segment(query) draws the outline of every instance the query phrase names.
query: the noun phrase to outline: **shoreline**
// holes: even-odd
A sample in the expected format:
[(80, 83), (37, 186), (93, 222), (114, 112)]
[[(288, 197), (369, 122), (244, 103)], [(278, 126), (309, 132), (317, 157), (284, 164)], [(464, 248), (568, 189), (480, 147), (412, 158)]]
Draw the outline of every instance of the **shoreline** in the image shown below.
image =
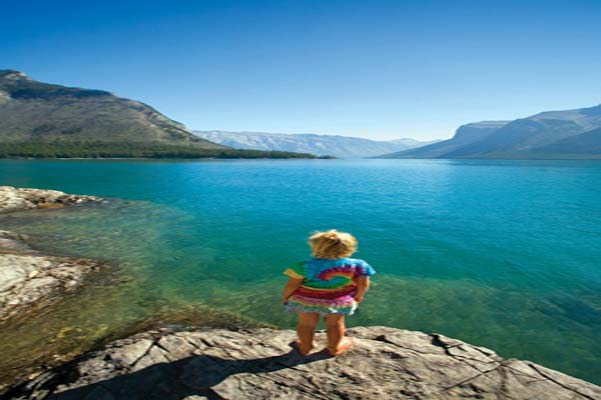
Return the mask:
[[(36, 330), (44, 320), (60, 314), (67, 308), (71, 312), (76, 311), (72, 306), (85, 297), (83, 289), (118, 285), (129, 282), (131, 277), (122, 274), (117, 262), (70, 256), (50, 251), (37, 249), (30, 236), (0, 229), (0, 337), (10, 340), (30, 330)], [(76, 337), (79, 327), (66, 325), (59, 331), (48, 334), (35, 335), (27, 354), (19, 353), (19, 357), (5, 358), (0, 366), (0, 399), (8, 398), (5, 392), (51, 368), (59, 367), (113, 340), (164, 326), (212, 326), (229, 329), (264, 327), (274, 327), (268, 324), (256, 322), (231, 313), (216, 311), (200, 303), (194, 307), (154, 309), (147, 315), (134, 319), (127, 325), (104, 331), (91, 343), (84, 343), (82, 352), (76, 338), (66, 339), (74, 333)], [(84, 195), (73, 195), (53, 190), (8, 187), (0, 185), (0, 216), (35, 209), (47, 210), (104, 202), (103, 198)], [(51, 342), (45, 345), (38, 344), (40, 337)], [(68, 340), (62, 343), (63, 338)]]
[(209, 157), (187, 158), (173, 158), (151, 157), (0, 157), (0, 161), (5, 160), (26, 160), (30, 161), (37, 160), (45, 161), (56, 160), (100, 160), (125, 161), (130, 160), (134, 161), (138, 160), (147, 161), (163, 161), (167, 162), (174, 161), (242, 161), (264, 161), (268, 160), (275, 161), (282, 161), (301, 160), (305, 161), (320, 160), (357, 160), (355, 159), (345, 159), (341, 158), (316, 156), (311, 158), (297, 158), (293, 157), (285, 158), (273, 158), (265, 157), (249, 158)]
[[(154, 314), (122, 331), (108, 332), (90, 349), (52, 363), (43, 363), (13, 376), (15, 380), (0, 389), (0, 398), (41, 399), (55, 392), (54, 398), (149, 398), (142, 389), (124, 397), (123, 392), (147, 383), (168, 385), (171, 395), (204, 396), (211, 398), (272, 398), (274, 391), (260, 392), (258, 388), (278, 384), (272, 388), (287, 397), (307, 398), (363, 398), (371, 396), (394, 398), (480, 398), (493, 395), (524, 399), (551, 393), (550, 399), (601, 399), (601, 387), (527, 361), (500, 358), (493, 351), (439, 335), (382, 327), (361, 327), (349, 329), (350, 335), (358, 339), (356, 348), (339, 358), (312, 356), (305, 361), (289, 348), (295, 334), (289, 330), (262, 329), (238, 316), (221, 313), (200, 306), (188, 311), (165, 309), (163, 313)], [(0, 213), (39, 208), (56, 208), (103, 200), (99, 197), (68, 195), (62, 192), (6, 187), (0, 187)], [(0, 231), (0, 257), (46, 257), (44, 261), (69, 258), (41, 253), (29, 246), (26, 236)], [(71, 267), (80, 279), (77, 284), (52, 292), (50, 304), (43, 298), (20, 305), (25, 312), (18, 320), (23, 321), (42, 305), (52, 304), (59, 308), (64, 294), (74, 292), (95, 269), (82, 265)], [(163, 374), (173, 379), (173, 371), (180, 371), (175, 375), (178, 383), (203, 374), (213, 376), (192, 384), (193, 390), (186, 384), (165, 382)], [(26, 280), (39, 280), (45, 272), (34, 268), (20, 275)], [(318, 385), (308, 392), (306, 380), (327, 383), (329, 388), (322, 397)], [(214, 368), (229, 368), (236, 372), (229, 374), (215, 373)], [(341, 370), (338, 377), (323, 373), (322, 369)], [(106, 382), (117, 386), (109, 391)], [(12, 319), (5, 319), (2, 325), (12, 323)], [(298, 368), (311, 363), (311, 369)], [(212, 313), (213, 323), (205, 316)], [(382, 382), (381, 375), (390, 378)]]
[[(0, 229), (0, 328), (3, 333), (10, 332), (18, 327), (31, 325), (31, 329), (37, 328), (34, 322), (32, 326), (28, 321), (34, 321), (46, 314), (51, 314), (61, 309), (68, 297), (75, 296), (88, 284), (92, 277), (98, 277), (113, 274), (117, 266), (108, 262), (86, 258), (64, 256), (37, 249), (32, 245), (30, 236)], [(57, 191), (24, 188), (20, 189), (8, 186), (0, 186), (0, 215), (36, 209), (54, 209), (104, 201), (96, 196), (72, 195)], [(8, 375), (17, 380), (33, 368), (29, 361), (30, 354), (26, 360), (24, 355), (23, 363), (15, 370), (3, 371), (2, 375)], [(48, 358), (44, 353), (53, 347), (49, 345), (47, 350), (40, 348), (37, 357), (41, 360)], [(3, 381), (0, 385), (0, 393), (15, 383)], [(11, 339), (10, 333), (7, 339)]]
[(579, 158), (575, 157), (555, 158), (498, 158), (494, 157), (486, 158), (396, 158), (370, 157), (350, 157), (346, 158), (325, 156), (314, 156), (316, 157), (304, 158), (297, 157), (279, 158), (262, 157), (250, 158), (236, 157), (238, 158), (220, 157), (173, 158), (153, 157), (0, 157), (0, 160), (71, 160), (151, 160), (174, 161), (224, 160), (240, 161), (257, 160), (284, 160), (282, 161), (297, 160), (309, 161), (312, 160), (394, 160), (417, 161), (505, 161), (509, 162), (514, 161), (568, 161), (601, 162), (601, 156), (594, 158)]
[[(5, 321), (16, 316), (21, 317), (39, 307), (47, 306), (60, 300), (62, 294), (71, 292), (82, 286), (85, 278), (88, 274), (99, 270), (108, 264), (102, 261), (48, 254), (34, 249), (28, 242), (28, 236), (0, 230), (0, 321)], [(24, 188), (19, 189), (8, 186), (0, 186), (0, 214), (35, 209), (46, 209), (59, 208), (92, 202), (99, 202), (104, 199), (95, 196), (71, 195), (59, 191)]]

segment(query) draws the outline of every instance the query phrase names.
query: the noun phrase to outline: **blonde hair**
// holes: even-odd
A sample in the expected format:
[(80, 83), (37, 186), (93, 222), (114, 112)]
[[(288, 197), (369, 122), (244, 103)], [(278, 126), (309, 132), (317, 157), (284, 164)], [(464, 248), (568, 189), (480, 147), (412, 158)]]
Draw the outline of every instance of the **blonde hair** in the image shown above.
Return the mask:
[(357, 239), (348, 233), (342, 232), (333, 229), (325, 232), (316, 232), (309, 237), (308, 243), (312, 250), (313, 257), (320, 258), (333, 259), (347, 257), (353, 254), (357, 248)]

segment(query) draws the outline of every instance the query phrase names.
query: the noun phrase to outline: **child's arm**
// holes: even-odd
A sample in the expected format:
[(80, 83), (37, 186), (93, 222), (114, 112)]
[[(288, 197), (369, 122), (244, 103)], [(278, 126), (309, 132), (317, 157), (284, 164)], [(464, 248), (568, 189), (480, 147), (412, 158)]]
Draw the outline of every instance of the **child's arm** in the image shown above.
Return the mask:
[(370, 284), (370, 280), (369, 276), (361, 276), (356, 279), (357, 288), (356, 286), (356, 288), (354, 298), (357, 302), (362, 302), (365, 294), (366, 293), (368, 289)]
[(282, 303), (286, 303), (286, 302), (298, 288), (302, 285), (303, 279), (289, 278), (288, 282), (287, 283), (284, 288), (282, 299)]

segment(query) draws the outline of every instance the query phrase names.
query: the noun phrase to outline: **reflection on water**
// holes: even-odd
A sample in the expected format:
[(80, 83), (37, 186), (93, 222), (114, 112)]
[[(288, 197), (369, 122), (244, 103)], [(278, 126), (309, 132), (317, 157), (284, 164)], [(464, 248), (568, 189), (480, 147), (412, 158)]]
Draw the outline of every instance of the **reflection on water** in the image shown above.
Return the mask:
[[(280, 292), (285, 279), (280, 273), (288, 264), (306, 256), (305, 236), (313, 230), (334, 227), (352, 231), (360, 238), (360, 254), (378, 269), (372, 289), (349, 325), (383, 325), (445, 334), (493, 349), (503, 356), (524, 358), (601, 384), (596, 372), (601, 368), (601, 349), (598, 344), (601, 321), (601, 271), (597, 265), (601, 254), (601, 165), (549, 163), (461, 162), (456, 163), (320, 162), (113, 163), (84, 162), (75, 169), (73, 163), (0, 164), (11, 168), (3, 183), (24, 186), (49, 187), (79, 193), (118, 197), (132, 201), (109, 199), (108, 203), (54, 210), (38, 210), (0, 216), (0, 228), (30, 235), (36, 247), (59, 253), (114, 261), (119, 264), (118, 278), (97, 279), (59, 309), (26, 324), (0, 329), (0, 343), (12, 343), (2, 350), (8, 367), (17, 366), (20, 358), (36, 358), (35, 350), (50, 341), (52, 351), (60, 355), (77, 352), (159, 315), (182, 315), (182, 310), (200, 310), (190, 321), (216, 325), (241, 322), (240, 318), (292, 328), (295, 316), (280, 312)], [(93, 182), (86, 180), (83, 171), (96, 177)]]

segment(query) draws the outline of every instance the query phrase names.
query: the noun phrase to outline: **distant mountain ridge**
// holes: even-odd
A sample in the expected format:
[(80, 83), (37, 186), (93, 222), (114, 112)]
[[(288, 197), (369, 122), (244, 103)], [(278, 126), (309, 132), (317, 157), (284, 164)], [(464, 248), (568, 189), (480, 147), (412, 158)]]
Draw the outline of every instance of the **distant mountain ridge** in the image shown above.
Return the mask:
[(35, 157), (243, 157), (277, 157), (300, 156), (273, 152), (242, 152), (206, 140), (192, 134), (184, 125), (169, 118), (144, 103), (119, 97), (107, 91), (68, 87), (35, 81), (20, 71), (10, 70), (0, 70), (0, 157), (20, 156)]
[(478, 158), (521, 159), (601, 159), (601, 104), (593, 107), (569, 110), (544, 112), (511, 121), (485, 121), (467, 124), (458, 128), (453, 138), (430, 145), (383, 155), (378, 158)]
[(118, 97), (106, 91), (67, 87), (34, 81), (21, 72), (10, 70), (0, 70), (0, 138), (2, 142), (29, 140), (72, 140), (76, 138), (82, 140), (107, 141), (117, 140), (131, 142), (185, 143), (205, 148), (225, 148), (223, 146), (201, 139), (190, 133), (183, 124), (173, 121), (146, 104)]
[(119, 97), (107, 91), (69, 87), (35, 81), (23, 73), (15, 70), (0, 70), (0, 157), (163, 157), (167, 158), (226, 157), (270, 157), (274, 158), (305, 157), (328, 155), (344, 158), (367, 157), (392, 158), (489, 158), (512, 159), (601, 159), (601, 105), (587, 108), (544, 112), (511, 121), (485, 121), (461, 125), (451, 139), (432, 142), (421, 142), (411, 139), (382, 141), (335, 135), (265, 133), (257, 132), (189, 131), (184, 125), (169, 118), (144, 103)]
[(207, 140), (237, 149), (248, 149), (288, 151), (314, 154), (319, 156), (328, 155), (341, 158), (352, 158), (378, 156), (385, 153), (413, 148), (425, 145), (433, 142), (422, 142), (407, 138), (385, 141), (337, 135), (271, 133), (259, 132), (236, 132), (216, 130), (212, 131), (191, 131), (198, 136)]

